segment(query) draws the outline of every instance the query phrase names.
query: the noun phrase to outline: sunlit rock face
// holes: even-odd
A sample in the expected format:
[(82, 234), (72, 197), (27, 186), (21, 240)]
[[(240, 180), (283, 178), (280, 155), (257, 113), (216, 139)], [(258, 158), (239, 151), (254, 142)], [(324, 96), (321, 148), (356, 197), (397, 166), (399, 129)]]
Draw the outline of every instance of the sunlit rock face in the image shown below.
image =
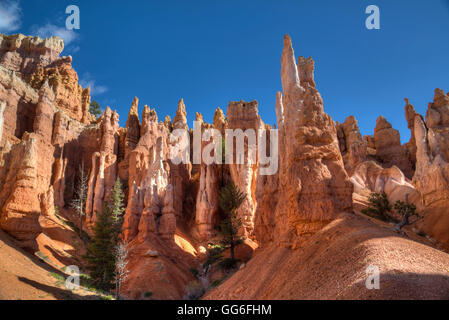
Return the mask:
[(411, 136), (409, 142), (405, 144), (410, 161), (412, 168), (413, 173), (414, 173), (416, 166), (416, 144), (414, 128), (415, 117), (417, 114), (415, 111), (414, 106), (410, 104), (409, 99), (405, 97), (405, 117), (407, 122), (408, 128), (409, 128), (411, 132)]
[(410, 178), (413, 176), (412, 165), (410, 161), (410, 157), (408, 155), (408, 151), (406, 146), (401, 144), (399, 131), (393, 129), (390, 123), (381, 115), (376, 122), (376, 126), (374, 130), (374, 141), (376, 152), (376, 157), (381, 163), (383, 167), (388, 168), (394, 165), (398, 167), (406, 176)]
[(98, 152), (92, 154), (92, 162), (88, 185), (88, 190), (86, 204), (86, 220), (88, 227), (93, 228), (97, 219), (97, 214), (101, 213), (104, 202), (109, 202), (111, 191), (117, 178), (117, 166), (118, 142), (118, 114), (107, 107), (100, 121), (101, 139), (101, 144)]
[(419, 114), (415, 115), (413, 131), (414, 131), (416, 144), (416, 170), (412, 181), (422, 195), (424, 207), (424, 218), (421, 225), (422, 230), (427, 234), (449, 247), (449, 233), (447, 232), (449, 224), (449, 212), (448, 208), (449, 190), (449, 167), (448, 163), (449, 157), (448, 145), (449, 133), (449, 97), (440, 89), (436, 89), (433, 103), (430, 103), (427, 112), (425, 121)]
[(139, 99), (135, 97), (130, 108), (125, 128), (122, 131), (120, 135), (120, 148), (121, 153), (119, 155), (120, 161), (118, 165), (118, 172), (119, 176), (123, 181), (128, 182), (129, 176), (129, 158), (131, 153), (136, 147), (139, 141), (140, 137), (140, 122), (138, 114), (138, 107)]
[(337, 123), (337, 134), (340, 148), (344, 162), (345, 168), (348, 174), (352, 174), (353, 170), (355, 169), (356, 165), (366, 160), (367, 158), (367, 146), (365, 141), (363, 141), (357, 122), (354, 116), (350, 116), (346, 118), (345, 123)]
[[(199, 171), (199, 187), (196, 200), (195, 217), (195, 223), (199, 240), (204, 241), (211, 239), (215, 235), (214, 226), (217, 225), (219, 205), (218, 201), (220, 184), (219, 179), (219, 172), (218, 165), (214, 163), (206, 164), (202, 158)], [(215, 157), (215, 149), (216, 147), (212, 133), (213, 126), (204, 122), (201, 114), (197, 113), (195, 121), (201, 128), (201, 133), (205, 134), (206, 130), (211, 131), (210, 140), (201, 142), (201, 155), (206, 148), (208, 149), (211, 157)]]
[[(290, 37), (286, 36), (284, 40), (284, 46), (281, 64), (281, 76), (283, 88), (283, 94), (278, 93), (277, 97), (276, 112), (278, 120), (279, 136), (279, 149), (280, 161), (277, 200), (270, 202), (268, 208), (258, 205), (257, 214), (262, 216), (258, 225), (263, 228), (263, 232), (255, 232), (257, 234), (270, 232), (272, 236), (263, 236), (263, 239), (272, 239), (282, 245), (295, 248), (302, 241), (334, 219), (339, 212), (352, 210), (352, 195), (353, 187), (345, 170), (339, 147), (335, 123), (323, 110), (323, 102), (313, 80), (314, 63), (312, 59), (300, 58), (297, 67)], [(271, 178), (274, 180), (265, 182), (269, 190), (273, 190), (276, 178)], [(275, 212), (271, 211), (275, 205)]]
[(226, 128), (232, 130), (236, 133), (238, 132), (234, 130), (241, 130), (244, 134), (248, 130), (252, 130), (254, 141), (250, 141), (245, 137), (244, 144), (244, 150), (245, 154), (243, 159), (238, 162), (238, 155), (236, 150), (238, 138), (234, 140), (233, 147), (234, 161), (229, 166), (232, 179), (238, 189), (247, 196), (238, 210), (238, 216), (242, 223), (241, 234), (248, 237), (253, 235), (254, 229), (254, 224), (256, 204), (255, 193), (258, 169), (257, 156), (251, 161), (251, 153), (254, 154), (258, 151), (254, 148), (257, 143), (257, 134), (259, 130), (264, 128), (264, 124), (260, 118), (258, 111), (258, 105), (257, 101), (247, 103), (242, 101), (240, 102), (230, 102), (227, 111), (228, 122)]
[(384, 168), (375, 162), (373, 161), (366, 161), (357, 165), (351, 177), (351, 181), (354, 185), (354, 191), (353, 198), (355, 211), (359, 212), (363, 209), (366, 209), (370, 205), (368, 199), (372, 192), (381, 193), (385, 192), (391, 205), (398, 201), (398, 200), (415, 204), (419, 213), (422, 211), (422, 202), (420, 194), (412, 183), (412, 181), (405, 177), (404, 173), (399, 168), (395, 166), (388, 168)]
[[(10, 36), (0, 35), (0, 161), (2, 165), (0, 171), (0, 224), (3, 229), (20, 241), (22, 246), (32, 249), (36, 248), (36, 239), (46, 226), (49, 220), (54, 218), (53, 213), (54, 209), (67, 207), (73, 196), (73, 190), (80, 164), (90, 158), (92, 154), (100, 149), (100, 138), (98, 125), (87, 126), (93, 120), (88, 111), (90, 100), (90, 90), (82, 88), (78, 83), (78, 77), (71, 65), (71, 57), (59, 57), (64, 46), (62, 40), (56, 37), (45, 39), (15, 35)], [(85, 168), (90, 171), (90, 163)], [(45, 215), (46, 219), (39, 219)]]

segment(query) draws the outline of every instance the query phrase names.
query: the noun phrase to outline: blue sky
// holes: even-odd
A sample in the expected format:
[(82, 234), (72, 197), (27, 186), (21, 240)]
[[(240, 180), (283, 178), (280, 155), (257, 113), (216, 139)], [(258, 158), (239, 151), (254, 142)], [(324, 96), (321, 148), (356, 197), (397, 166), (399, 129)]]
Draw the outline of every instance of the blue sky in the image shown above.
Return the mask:
[[(174, 116), (178, 100), (183, 97), (187, 107), (189, 126), (193, 121), (195, 112), (202, 112), (207, 122), (211, 122), (215, 108), (219, 106), (225, 109), (230, 100), (258, 100), (260, 113), (265, 123), (275, 123), (275, 93), (282, 89), (280, 78), (280, 63), (284, 33), (291, 35), (296, 55), (313, 56), (316, 65), (315, 80), (324, 100), (325, 110), (337, 121), (341, 122), (351, 114), (358, 119), (362, 134), (372, 134), (377, 116), (384, 115), (400, 133), (403, 142), (408, 141), (410, 134), (405, 121), (403, 97), (408, 97), (419, 113), (424, 114), (437, 86), (449, 92), (449, 0), (409, 1), (402, 0), (306, 1), (295, 0), (265, 1), (260, 0), (156, 1), (131, 0), (127, 1), (101, 0), (90, 1), (40, 0), (0, 0), (0, 31), (11, 34), (16, 33), (48, 35), (55, 34), (64, 37), (68, 43), (62, 55), (73, 55), (73, 64), (84, 85), (89, 84), (93, 89), (93, 97), (103, 107), (108, 105), (119, 111), (123, 126), (134, 95), (140, 98), (140, 112), (144, 104), (156, 107), (159, 117)], [(73, 31), (65, 31), (66, 7), (74, 3), (80, 7), (81, 29)], [(375, 3), (380, 9), (380, 30), (366, 30), (365, 25), (365, 7)]]

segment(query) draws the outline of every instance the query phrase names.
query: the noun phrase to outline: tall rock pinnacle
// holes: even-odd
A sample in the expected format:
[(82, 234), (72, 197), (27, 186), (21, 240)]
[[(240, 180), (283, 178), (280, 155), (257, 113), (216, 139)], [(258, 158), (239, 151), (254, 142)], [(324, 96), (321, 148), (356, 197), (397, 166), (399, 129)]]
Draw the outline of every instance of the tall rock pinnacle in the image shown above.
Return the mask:
[(187, 120), (186, 116), (187, 116), (185, 105), (183, 100), (181, 97), (181, 99), (178, 103), (178, 108), (175, 116), (173, 122), (173, 129), (183, 129), (188, 130)]
[(289, 35), (284, 36), (284, 45), (281, 62), (281, 77), (284, 95), (288, 95), (289, 91), (292, 86), (299, 89), (300, 82), (297, 68), (295, 60), (295, 56), (291, 40)]
[[(278, 190), (277, 195), (273, 194), (273, 200), (269, 202), (261, 200), (256, 213), (260, 217), (256, 225), (256, 236), (264, 242), (274, 238), (282, 246), (294, 248), (331, 221), (341, 212), (350, 212), (352, 208), (352, 193), (353, 187), (345, 170), (338, 143), (335, 124), (329, 115), (324, 112), (322, 99), (314, 84), (313, 77), (314, 63), (312, 59), (299, 59), (300, 65), (298, 70), (295, 61), (295, 57), (290, 37), (284, 36), (284, 47), (281, 62), (281, 77), (284, 94), (277, 93), (276, 110), (279, 129), (279, 154), (280, 160)], [(265, 185), (268, 190), (275, 190), (272, 184), (277, 183), (275, 177), (272, 182), (267, 180)], [(263, 190), (258, 189), (257, 195), (264, 194)]]

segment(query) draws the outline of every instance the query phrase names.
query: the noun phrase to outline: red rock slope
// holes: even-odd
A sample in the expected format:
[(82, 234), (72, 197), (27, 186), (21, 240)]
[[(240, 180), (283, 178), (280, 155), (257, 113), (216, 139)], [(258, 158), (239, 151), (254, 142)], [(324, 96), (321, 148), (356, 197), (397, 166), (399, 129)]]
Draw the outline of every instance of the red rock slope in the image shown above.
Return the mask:
[[(385, 227), (380, 226), (362, 217), (351, 214), (341, 214), (338, 218), (308, 239), (300, 249), (294, 250), (272, 246), (259, 251), (246, 266), (221, 285), (206, 295), (205, 299), (449, 299), (449, 255), (428, 246), (401, 236)], [(380, 270), (380, 290), (368, 290), (364, 284), (367, 278), (366, 269), (370, 265), (377, 265)]]

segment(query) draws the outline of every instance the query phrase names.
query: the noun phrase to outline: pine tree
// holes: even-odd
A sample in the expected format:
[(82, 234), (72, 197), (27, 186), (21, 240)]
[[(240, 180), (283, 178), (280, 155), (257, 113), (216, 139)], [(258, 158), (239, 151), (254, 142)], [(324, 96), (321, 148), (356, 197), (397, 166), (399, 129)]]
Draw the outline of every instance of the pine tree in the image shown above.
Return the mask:
[(125, 210), (124, 205), (124, 200), (125, 196), (123, 190), (122, 191), (123, 186), (120, 180), (120, 178), (117, 178), (117, 179), (112, 190), (111, 196), (111, 200), (110, 204), (112, 212), (112, 216), (115, 223), (120, 223), (123, 219), (122, 215)]
[(387, 221), (391, 219), (389, 215), (392, 209), (392, 207), (389, 202), (388, 198), (385, 192), (380, 194), (374, 192), (370, 194), (369, 199), (370, 206), (366, 209), (361, 210), (362, 213), (367, 215), (371, 217), (379, 219), (383, 221)]
[(412, 216), (419, 216), (417, 212), (416, 211), (416, 207), (414, 204), (408, 203), (408, 193), (406, 196), (405, 202), (400, 201), (400, 200), (396, 201), (395, 205), (394, 206), (395, 210), (402, 216), (402, 220), (397, 224), (396, 225), (397, 229), (400, 230), (406, 225), (410, 224), (409, 219)]
[(112, 212), (110, 207), (105, 202), (101, 214), (96, 213), (98, 217), (93, 230), (93, 237), (92, 241), (88, 246), (88, 254), (84, 257), (88, 263), (87, 269), (89, 270), (90, 277), (97, 288), (107, 291), (111, 290), (114, 286), (115, 268), (115, 258), (114, 254), (115, 246), (115, 235), (114, 222), (112, 218)]
[(241, 205), (247, 196), (239, 190), (232, 181), (222, 189), (219, 196), (219, 205), (223, 212), (227, 213), (227, 217), (222, 221), (221, 226), (221, 233), (223, 237), (222, 243), (226, 245), (230, 245), (231, 255), (231, 259), (234, 263), (235, 259), (234, 249), (236, 244), (240, 239), (238, 236), (238, 232), (242, 224), (241, 220), (237, 214), (237, 210)]
[(111, 192), (111, 197), (109, 205), (110, 206), (113, 223), (114, 231), (114, 236), (116, 244), (119, 242), (119, 239), (123, 222), (123, 212), (125, 211), (124, 204), (124, 200), (125, 196), (122, 187), (122, 183), (118, 177)]
[[(117, 270), (121, 270), (118, 265), (124, 265), (126, 257), (123, 257), (124, 252), (118, 252), (119, 248), (124, 249), (119, 242), (119, 237), (123, 221), (122, 215), (124, 211), (124, 194), (122, 190), (122, 184), (118, 178), (112, 190), (109, 203), (104, 202), (101, 215), (97, 213), (98, 218), (93, 229), (93, 241), (89, 244), (86, 259), (88, 263), (88, 268), (91, 278), (98, 288), (105, 290), (109, 290), (113, 288), (117, 281)], [(121, 281), (123, 281), (126, 274), (120, 273)]]
[(89, 113), (91, 113), (97, 120), (99, 116), (100, 116), (102, 112), (101, 113), (101, 108), (97, 101), (92, 101), (92, 102), (89, 107)]

